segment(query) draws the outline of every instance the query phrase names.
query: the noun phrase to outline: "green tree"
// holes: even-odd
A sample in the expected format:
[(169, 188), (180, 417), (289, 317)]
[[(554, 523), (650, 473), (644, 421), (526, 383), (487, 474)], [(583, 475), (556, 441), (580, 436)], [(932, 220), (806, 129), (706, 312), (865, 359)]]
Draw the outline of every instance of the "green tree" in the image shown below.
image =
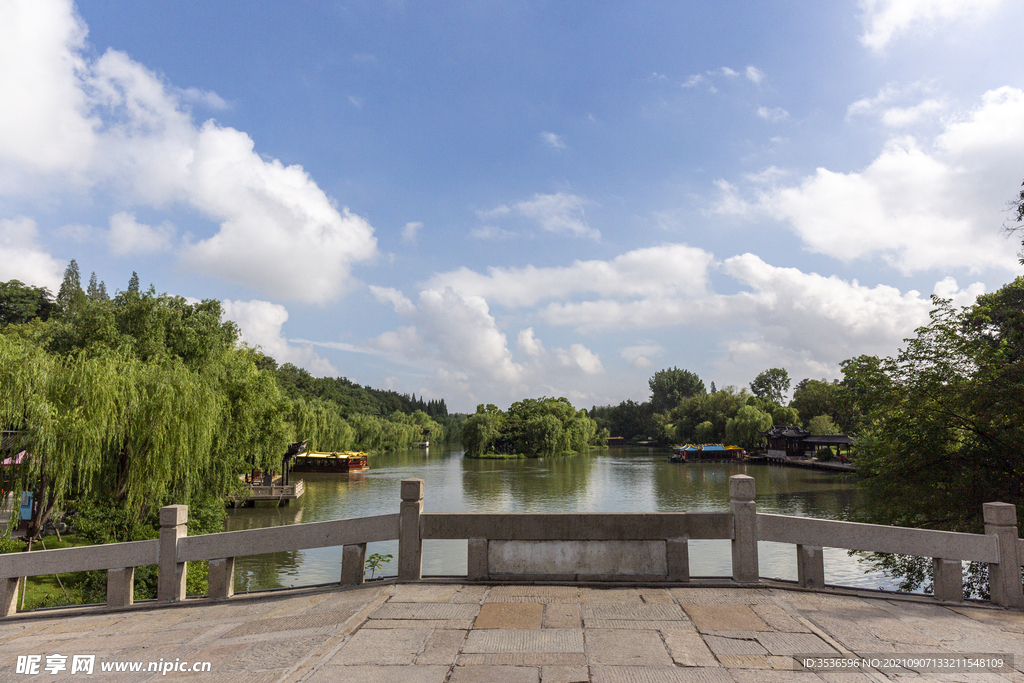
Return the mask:
[(462, 442), (467, 455), (479, 457), (492, 448), (494, 443), (500, 434), (503, 421), (503, 413), (494, 405), (485, 406), (481, 404), (477, 408), (476, 412), (465, 421), (462, 430)]
[(793, 398), (789, 406), (797, 410), (800, 416), (829, 415), (844, 433), (855, 433), (859, 431), (862, 417), (855, 392), (850, 384), (854, 380), (847, 378), (841, 382), (837, 381), (806, 379), (800, 381), (794, 389)]
[(0, 283), (0, 327), (7, 325), (28, 323), (37, 317), (46, 322), (55, 307), (55, 303), (50, 292), (44, 288), (27, 285), (17, 280), (11, 280), (5, 283)]
[(748, 448), (755, 448), (761, 443), (762, 439), (761, 433), (772, 427), (772, 419), (770, 415), (750, 405), (745, 405), (737, 411), (736, 416), (727, 420), (725, 431), (725, 440), (731, 444), (735, 444)]
[(675, 441), (686, 442), (697, 440), (696, 430), (698, 425), (708, 421), (713, 425), (709, 436), (708, 431), (703, 432), (704, 436), (701, 440), (715, 442), (724, 440), (727, 420), (736, 416), (737, 412), (753, 398), (744, 388), (737, 392), (733, 386), (727, 386), (712, 394), (700, 394), (682, 402), (668, 415), (675, 426)]
[(833, 421), (829, 415), (820, 415), (811, 419), (807, 425), (807, 429), (814, 435), (837, 435), (842, 433), (838, 426)]
[(86, 298), (81, 286), (81, 276), (77, 262), (72, 258), (64, 273), (62, 283), (58, 292), (56, 301), (59, 309), (65, 314), (73, 314), (82, 306)]
[(649, 386), (651, 393), (651, 404), (654, 412), (667, 412), (679, 405), (683, 399), (705, 394), (705, 387), (703, 382), (694, 372), (674, 367), (656, 372), (649, 380)]
[(781, 405), (786, 394), (789, 390), (791, 383), (788, 372), (782, 368), (770, 368), (760, 373), (750, 384), (750, 390), (757, 397), (764, 398)]

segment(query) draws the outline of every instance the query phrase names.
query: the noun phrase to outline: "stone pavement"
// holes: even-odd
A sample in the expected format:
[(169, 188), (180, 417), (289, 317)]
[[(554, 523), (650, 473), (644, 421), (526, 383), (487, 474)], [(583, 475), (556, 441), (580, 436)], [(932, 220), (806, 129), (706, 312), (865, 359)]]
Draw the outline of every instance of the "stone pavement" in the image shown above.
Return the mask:
[[(403, 585), (379, 584), (344, 590), (294, 591), (233, 598), (230, 602), (204, 604), (198, 601), (161, 609), (138, 606), (126, 611), (81, 613), (47, 612), (0, 621), (0, 681), (146, 681), (188, 679), (205, 683), (352, 682), (373, 683), (573, 683), (696, 683), (926, 681), (1024, 682), (1024, 614), (981, 607), (948, 607), (913, 600), (766, 588), (596, 588), (565, 586), (496, 586), (428, 583)], [(801, 670), (790, 654), (942, 653), (1013, 653), (1017, 669), (1004, 673), (816, 672)], [(16, 673), (17, 655), (58, 655), (96, 654), (93, 675), (42, 672), (34, 676)], [(148, 662), (211, 662), (211, 673), (145, 672)], [(142, 661), (142, 672), (102, 673), (102, 663)]]

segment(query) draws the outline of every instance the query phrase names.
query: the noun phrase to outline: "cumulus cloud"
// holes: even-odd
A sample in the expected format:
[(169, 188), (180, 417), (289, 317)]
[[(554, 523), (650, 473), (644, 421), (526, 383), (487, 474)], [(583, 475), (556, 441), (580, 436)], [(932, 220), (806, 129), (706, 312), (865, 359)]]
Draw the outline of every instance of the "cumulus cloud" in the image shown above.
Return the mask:
[(582, 344), (577, 343), (572, 345), (567, 349), (555, 349), (555, 357), (561, 365), (567, 367), (578, 368), (586, 374), (597, 374), (604, 371), (599, 356)]
[(85, 53), (86, 27), (71, 3), (65, 0), (19, 0), (0, 5), (0, 100), (7, 104), (0, 111), (0, 185), (7, 194), (51, 193), (55, 188), (113, 188), (124, 202), (161, 208), (177, 203), (186, 204), (220, 225), (215, 235), (186, 246), (180, 253), (184, 267), (291, 298), (320, 303), (339, 297), (351, 283), (350, 266), (377, 254), (373, 228), (363, 219), (337, 207), (299, 165), (288, 166), (258, 154), (249, 135), (210, 120), (197, 125), (188, 104), (198, 99), (208, 106), (219, 104), (213, 94), (173, 87), (120, 51), (108, 50), (96, 60)]
[(456, 291), (481, 297), (508, 307), (532, 306), (547, 300), (559, 300), (582, 294), (629, 298), (703, 293), (707, 286), (708, 267), (714, 259), (713, 255), (701, 249), (681, 244), (669, 244), (663, 246), (634, 250), (609, 260), (575, 261), (572, 265), (560, 267), (489, 268), (486, 275), (464, 268), (434, 276), (425, 285), (431, 289), (451, 288)]
[(859, 0), (865, 30), (860, 39), (864, 45), (877, 51), (882, 49), (896, 37), (914, 30), (931, 31), (938, 25), (966, 19), (977, 19), (985, 16), (1001, 2), (1001, 0)]
[[(860, 115), (877, 116), (885, 126), (896, 128), (906, 128), (935, 117), (948, 109), (948, 103), (942, 97), (936, 97), (933, 88), (923, 83), (913, 83), (905, 87), (889, 84), (880, 89), (877, 95), (860, 99), (850, 105), (847, 111), (848, 120)], [(896, 103), (916, 99), (916, 103), (901, 106)], [(919, 99), (922, 95), (926, 99)]]
[(541, 132), (541, 138), (546, 144), (554, 149), (566, 149), (567, 146), (562, 137), (556, 134), (549, 132)]
[[(536, 194), (529, 199), (517, 202), (511, 206), (504, 204), (488, 210), (476, 212), (481, 219), (487, 220), (500, 218), (515, 214), (537, 222), (547, 232), (600, 239), (600, 232), (587, 224), (584, 208), (593, 203), (579, 196), (560, 192), (553, 194)], [(475, 237), (484, 239), (499, 237), (506, 237), (512, 234), (502, 229), (489, 225), (470, 233)]]
[(11, 219), (0, 219), (0, 281), (16, 279), (26, 284), (48, 288), (55, 295), (63, 279), (64, 264), (54, 258), (38, 242), (38, 227), (32, 219), (22, 216)]
[(753, 66), (748, 66), (745, 71), (746, 78), (756, 84), (758, 84), (764, 79), (764, 73), (759, 69)]
[(142, 254), (151, 253), (170, 249), (175, 232), (174, 226), (166, 221), (159, 226), (151, 226), (137, 222), (135, 216), (127, 212), (120, 212), (110, 217), (110, 229), (106, 236), (111, 250), (115, 255)]
[(533, 357), (541, 356), (545, 353), (545, 349), (540, 340), (536, 338), (532, 327), (520, 331), (517, 340), (517, 347), (520, 352)]
[(516, 234), (496, 226), (490, 225), (485, 225), (478, 228), (471, 230), (470, 235), (477, 239), (505, 239), (513, 236)]
[(738, 77), (740, 73), (728, 67), (724, 66), (715, 72), (709, 72), (712, 73), (718, 73), (725, 76), (732, 78)]
[(409, 244), (415, 244), (418, 232), (423, 226), (423, 222), (407, 222), (403, 228), (402, 233), (402, 242)]
[(695, 86), (701, 83), (705, 80), (703, 75), (697, 74), (693, 74), (688, 77), (686, 81), (681, 84), (683, 88), (690, 88)]
[(224, 300), (222, 304), (225, 319), (231, 320), (238, 325), (242, 341), (252, 346), (259, 346), (264, 353), (272, 357), (279, 363), (290, 363), (306, 369), (315, 376), (335, 376), (339, 374), (337, 368), (326, 359), (318, 355), (310, 344), (296, 343), (291, 342), (283, 335), (283, 327), (289, 316), (287, 309), (281, 305), (259, 300), (242, 301)]
[(843, 173), (822, 168), (795, 184), (754, 188), (749, 198), (744, 198), (735, 186), (725, 182), (718, 184), (723, 196), (714, 210), (748, 217), (767, 216), (786, 222), (811, 250), (845, 260), (880, 256), (905, 274), (936, 268), (954, 268), (1014, 270), (1016, 261), (998, 231), (1000, 211), (1015, 190), (1020, 158), (1024, 155), (1024, 91), (1007, 86), (985, 93), (979, 106), (945, 122), (942, 132), (927, 142), (908, 135), (891, 138), (877, 158), (863, 170)]
[(641, 344), (623, 348), (620, 355), (624, 359), (634, 368), (648, 368), (654, 365), (652, 358), (659, 356), (665, 352), (664, 347), (656, 344)]
[(372, 294), (378, 302), (390, 304), (394, 308), (395, 312), (401, 315), (407, 315), (412, 313), (416, 310), (414, 304), (397, 289), (375, 286), (371, 285), (369, 288)]

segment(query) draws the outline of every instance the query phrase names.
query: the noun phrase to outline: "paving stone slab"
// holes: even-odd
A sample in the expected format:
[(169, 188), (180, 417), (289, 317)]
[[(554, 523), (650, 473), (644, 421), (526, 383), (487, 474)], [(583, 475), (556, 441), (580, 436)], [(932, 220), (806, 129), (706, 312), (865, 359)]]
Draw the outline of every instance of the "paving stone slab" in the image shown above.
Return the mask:
[(431, 629), (458, 630), (470, 630), (473, 625), (473, 619), (439, 620), (369, 619), (361, 626), (361, 630), (422, 628)]
[(774, 596), (768, 590), (755, 588), (748, 589), (738, 588), (674, 588), (669, 590), (674, 599), (681, 604), (745, 605), (762, 604), (769, 604), (774, 602)]
[(627, 603), (640, 604), (643, 602), (640, 594), (640, 590), (631, 588), (582, 588), (580, 591), (580, 598), (581, 602), (592, 603)]
[(394, 603), (388, 602), (376, 609), (368, 618), (373, 619), (412, 619), (416, 620), (463, 619), (473, 619), (480, 606), (470, 603)]
[(471, 631), (463, 647), (463, 653), (493, 653), (516, 652), (553, 653), (568, 652), (584, 652), (583, 630), (573, 629), (562, 629), (510, 630), (493, 630)]
[(423, 652), (415, 659), (417, 664), (453, 665), (468, 631), (457, 630), (434, 630), (426, 641)]
[(759, 643), (755, 640), (747, 640), (728, 638), (724, 638), (716, 636), (704, 635), (704, 640), (708, 646), (715, 655), (767, 655), (768, 651)]
[(707, 646), (703, 639), (695, 632), (673, 631), (666, 631), (661, 633), (666, 646), (673, 661), (679, 665), (691, 667), (718, 667), (718, 662)]
[(572, 586), (524, 586), (506, 585), (492, 587), (487, 594), (487, 600), (498, 597), (553, 597), (579, 599), (579, 588)]
[(327, 663), (333, 665), (393, 665), (412, 664), (417, 656), (422, 650), (431, 631), (426, 629), (400, 629), (402, 630), (385, 631), (377, 630), (356, 632)]
[(284, 640), (280, 641), (266, 642), (251, 646), (238, 654), (224, 665), (223, 670), (228, 672), (241, 671), (262, 671), (282, 668), (290, 668), (306, 658), (327, 640), (327, 635)]
[(545, 605), (536, 603), (484, 603), (480, 608), (479, 613), (474, 623), (474, 629), (541, 629)]
[(509, 652), (484, 654), (475, 653), (467, 654), (459, 654), (456, 661), (457, 666), (499, 665), (516, 666), (550, 666), (585, 667), (587, 663), (585, 655), (581, 652), (577, 653), (533, 653)]
[(583, 619), (636, 620), (681, 621), (687, 618), (677, 604), (631, 604), (609, 603), (584, 603), (581, 607)]
[(341, 682), (364, 683), (444, 683), (449, 668), (445, 666), (323, 666), (302, 683), (337, 683)]
[(696, 629), (691, 621), (644, 621), (622, 620), (592, 619), (587, 619), (584, 623), (585, 628), (592, 629), (607, 629), (652, 630), (664, 631), (672, 630), (696, 633)]
[(728, 669), (758, 669), (769, 670), (773, 668), (770, 659), (767, 655), (728, 655), (723, 654), (716, 656), (721, 666)]
[[(285, 668), (260, 672), (212, 672), (199, 678), (203, 683), (277, 683), (287, 671)], [(189, 678), (196, 679), (195, 674), (181, 674), (175, 675), (171, 673), (166, 676), (159, 675), (149, 680), (178, 679), (185, 679)], [(99, 683), (106, 683), (107, 679), (98, 678)]]
[(549, 603), (544, 608), (543, 628), (581, 628), (580, 606), (576, 604), (571, 604)]
[(434, 585), (412, 584), (396, 585), (394, 592), (389, 600), (390, 603), (414, 602), (428, 602), (433, 603), (448, 602), (458, 591), (458, 585)]
[(807, 671), (789, 671), (742, 669), (734, 669), (729, 671), (736, 683), (820, 683), (820, 679), (815, 673)]
[(589, 665), (600, 665), (624, 666), (635, 665), (672, 666), (673, 662), (659, 634), (655, 631), (605, 630), (588, 629), (585, 631), (586, 651)]
[(752, 611), (766, 623), (772, 629), (778, 631), (798, 633), (807, 633), (811, 632), (809, 628), (777, 604), (755, 604), (751, 606)]
[(808, 653), (834, 654), (838, 652), (818, 636), (810, 633), (791, 633), (770, 632), (758, 634), (757, 641), (767, 649), (771, 655), (790, 655)]
[(563, 666), (554, 665), (541, 667), (541, 683), (589, 683), (590, 679), (588, 666)]
[(225, 633), (224, 638), (283, 631), (290, 631), (302, 629), (312, 629), (327, 626), (335, 626), (345, 622), (355, 614), (355, 610), (342, 612), (322, 612), (291, 617), (282, 617), (267, 619), (257, 619), (241, 625)]
[(540, 669), (536, 667), (502, 666), (469, 666), (465, 667), (454, 667), (448, 683), (538, 683), (540, 679)]
[(827, 683), (875, 683), (877, 682), (863, 673), (857, 672), (817, 672), (819, 677)]
[(688, 668), (666, 667), (630, 666), (599, 666), (591, 668), (591, 679), (593, 683), (734, 683), (734, 680), (724, 668)]
[(450, 602), (459, 603), (480, 603), (484, 598), (488, 590), (488, 586), (460, 586), (460, 588), (450, 600)]
[(665, 603), (668, 604), (676, 602), (668, 590), (669, 589), (639, 589), (640, 596), (644, 603), (653, 604)]
[(929, 646), (938, 646), (938, 641), (931, 637), (923, 634), (908, 624), (893, 618), (880, 618), (870, 617), (857, 622), (868, 630), (876, 637), (881, 640), (912, 645)]
[(726, 604), (681, 604), (682, 608), (700, 631), (771, 631), (770, 627), (746, 605)]

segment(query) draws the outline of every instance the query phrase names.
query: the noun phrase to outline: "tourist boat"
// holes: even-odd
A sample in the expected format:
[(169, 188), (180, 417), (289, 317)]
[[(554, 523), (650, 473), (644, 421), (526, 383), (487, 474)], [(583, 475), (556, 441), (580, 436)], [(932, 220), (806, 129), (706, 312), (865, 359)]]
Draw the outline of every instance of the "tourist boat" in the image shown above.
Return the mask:
[(369, 469), (367, 458), (368, 453), (351, 451), (337, 452), (306, 451), (295, 455), (290, 467), (291, 471), (298, 472), (361, 472)]
[(738, 446), (726, 446), (719, 444), (686, 444), (673, 449), (673, 455), (669, 457), (670, 462), (682, 463), (691, 462), (697, 462), (705, 460), (730, 460), (738, 458), (744, 455), (745, 451)]

